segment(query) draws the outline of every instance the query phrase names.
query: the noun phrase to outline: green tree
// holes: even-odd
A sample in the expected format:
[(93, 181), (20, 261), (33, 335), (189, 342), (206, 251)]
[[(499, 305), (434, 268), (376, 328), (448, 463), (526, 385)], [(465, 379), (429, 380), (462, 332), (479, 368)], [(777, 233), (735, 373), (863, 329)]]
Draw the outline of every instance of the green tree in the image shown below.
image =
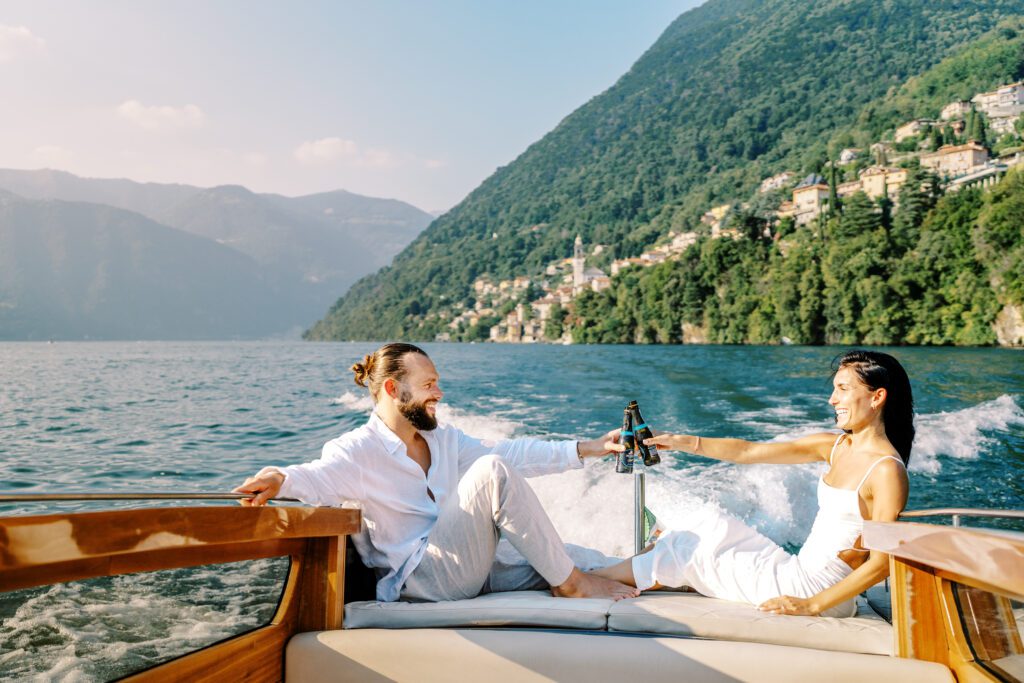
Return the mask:
[(835, 226), (833, 237), (840, 239), (848, 239), (872, 233), (880, 226), (881, 222), (879, 213), (875, 204), (863, 191), (858, 191), (845, 202), (843, 212)]
[(975, 244), (980, 258), (989, 265), (1000, 292), (1011, 303), (1024, 305), (1024, 172), (1018, 167), (1011, 170), (989, 194), (985, 206), (979, 213)]
[(918, 241), (920, 227), (925, 217), (935, 204), (937, 197), (933, 188), (938, 188), (937, 180), (931, 172), (918, 168), (908, 172), (907, 180), (900, 189), (899, 197), (899, 205), (892, 222), (890, 238), (894, 247), (900, 254), (913, 247)]
[(987, 127), (983, 116), (980, 112), (976, 112), (969, 129), (968, 139), (976, 142), (984, 146), (988, 147), (987, 131)]
[(990, 325), (998, 309), (994, 293), (985, 281), (985, 267), (975, 252), (971, 234), (984, 200), (979, 190), (967, 189), (942, 198), (920, 226), (921, 236), (916, 248), (906, 254), (893, 277), (893, 285), (903, 303), (910, 311), (912, 322), (906, 333), (906, 342), (916, 344), (990, 344), (996, 341)]
[(568, 312), (560, 303), (554, 303), (549, 310), (549, 317), (545, 323), (544, 332), (544, 337), (550, 341), (556, 341), (561, 338), (564, 332), (564, 325)]
[(836, 172), (836, 162), (830, 162), (829, 193), (829, 204), (828, 217), (834, 217), (840, 212), (841, 208), (840, 202), (837, 191)]

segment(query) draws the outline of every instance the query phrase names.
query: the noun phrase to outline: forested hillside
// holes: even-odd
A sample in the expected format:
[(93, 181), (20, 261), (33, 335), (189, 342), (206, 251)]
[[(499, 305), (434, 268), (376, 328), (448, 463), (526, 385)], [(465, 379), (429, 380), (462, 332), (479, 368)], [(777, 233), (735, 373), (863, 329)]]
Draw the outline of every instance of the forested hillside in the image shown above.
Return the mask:
[(939, 198), (908, 185), (900, 200), (913, 207), (890, 221), (860, 194), (819, 231), (798, 230), (778, 240), (753, 235), (746, 239), (702, 239), (681, 258), (645, 270), (631, 269), (617, 276), (614, 287), (599, 294), (587, 292), (576, 300), (575, 341), (591, 343), (676, 343), (687, 341), (718, 343), (776, 343), (784, 339), (797, 343), (987, 345), (998, 341), (992, 325), (1005, 305), (1024, 306), (1024, 169), (1015, 169), (991, 193), (971, 188)]
[[(681, 260), (620, 274), (609, 291), (579, 297), (571, 335), (577, 342), (632, 343), (703, 341), (714, 343), (793, 343), (981, 345), (1021, 342), (1019, 338), (999, 339), (996, 331), (1003, 317), (1014, 318), (1024, 307), (1024, 171), (1016, 168), (989, 192), (972, 189), (945, 195), (936, 177), (920, 169), (912, 159), (909, 178), (895, 202), (873, 202), (857, 194), (820, 222), (802, 230), (784, 222), (770, 226), (756, 213), (756, 197), (730, 223), (748, 237), (740, 241), (703, 239), (688, 250)], [(1024, 21), (1012, 20), (866, 107), (855, 123), (839, 130), (828, 144), (833, 160), (841, 147), (870, 145), (896, 122), (937, 117), (941, 107), (951, 101), (969, 100), (973, 93), (1024, 78)], [(1021, 144), (1022, 124), (1016, 134), (988, 141), (990, 145)], [(815, 170), (828, 175), (827, 163)]]
[[(923, 100), (912, 96), (913, 87), (923, 87), (940, 102), (941, 80), (911, 87), (919, 76), (1020, 11), (1019, 1), (954, 2), (837, 0), (807, 4), (793, 0), (712, 0), (680, 17), (619, 82), (566, 118), (556, 129), (488, 179), (460, 205), (437, 221), (383, 270), (358, 282), (306, 336), (319, 339), (431, 338), (445, 326), (437, 311), (456, 301), (469, 301), (471, 282), (485, 272), (497, 278), (538, 273), (547, 261), (568, 256), (577, 232), (588, 243), (606, 244), (615, 257), (635, 255), (669, 230), (695, 229), (708, 205), (748, 197), (763, 177), (782, 170), (818, 171), (841, 134), (866, 136), (892, 127)], [(964, 88), (989, 87), (983, 74)], [(685, 286), (696, 297), (695, 283), (688, 277)], [(831, 335), (798, 337), (817, 342)], [(894, 99), (902, 91), (910, 100)], [(755, 248), (751, 243), (728, 248)]]

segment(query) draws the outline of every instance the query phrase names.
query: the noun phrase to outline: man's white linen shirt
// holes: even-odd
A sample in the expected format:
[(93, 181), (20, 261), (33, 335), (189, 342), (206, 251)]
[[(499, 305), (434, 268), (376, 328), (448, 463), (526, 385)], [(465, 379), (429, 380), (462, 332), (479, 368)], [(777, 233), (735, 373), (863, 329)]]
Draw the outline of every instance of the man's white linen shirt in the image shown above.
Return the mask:
[(582, 467), (574, 441), (550, 442), (531, 439), (484, 441), (468, 436), (453, 426), (443, 425), (432, 431), (419, 431), (431, 450), (431, 463), (425, 478), (422, 468), (408, 456), (404, 443), (374, 412), (364, 425), (325, 444), (320, 459), (308, 463), (278, 468), (286, 477), (278, 496), (298, 499), (310, 505), (337, 506), (346, 501), (357, 501), (361, 506), (365, 528), (352, 538), (364, 563), (378, 572), (377, 599), (381, 601), (397, 601), (404, 583), (422, 559), (430, 533), (446, 500), (456, 492), (459, 481), (473, 462), (484, 455), (497, 454), (525, 476), (538, 476)]

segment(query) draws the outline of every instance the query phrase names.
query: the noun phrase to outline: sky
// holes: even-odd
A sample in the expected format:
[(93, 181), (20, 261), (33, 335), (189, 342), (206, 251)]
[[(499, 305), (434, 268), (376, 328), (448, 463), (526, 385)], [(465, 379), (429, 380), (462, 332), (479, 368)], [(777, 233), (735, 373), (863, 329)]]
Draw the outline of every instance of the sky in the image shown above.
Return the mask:
[(678, 16), (703, 0), (414, 0), (269, 2), (264, 0), (231, 1), (0, 0), (0, 168), (54, 168), (85, 176), (204, 186), (239, 184), (255, 191), (295, 196), (340, 189), (371, 196), (401, 199), (429, 212), (451, 209), (497, 168), (510, 162), (577, 108), (615, 83)]

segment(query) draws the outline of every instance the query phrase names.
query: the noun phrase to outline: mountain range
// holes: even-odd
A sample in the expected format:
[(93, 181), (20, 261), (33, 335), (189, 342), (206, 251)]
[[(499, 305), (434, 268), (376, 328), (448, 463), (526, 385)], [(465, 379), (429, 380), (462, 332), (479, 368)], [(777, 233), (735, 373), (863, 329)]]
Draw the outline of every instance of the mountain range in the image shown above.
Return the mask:
[(0, 189), (4, 191), (0, 213), (0, 339), (79, 338), (237, 338), (296, 334), (317, 318), (356, 279), (383, 266), (434, 218), (407, 203), (337, 191), (297, 197), (255, 193), (241, 186), (195, 187), (186, 185), (142, 183), (121, 179), (87, 179), (60, 171), (0, 170)]

